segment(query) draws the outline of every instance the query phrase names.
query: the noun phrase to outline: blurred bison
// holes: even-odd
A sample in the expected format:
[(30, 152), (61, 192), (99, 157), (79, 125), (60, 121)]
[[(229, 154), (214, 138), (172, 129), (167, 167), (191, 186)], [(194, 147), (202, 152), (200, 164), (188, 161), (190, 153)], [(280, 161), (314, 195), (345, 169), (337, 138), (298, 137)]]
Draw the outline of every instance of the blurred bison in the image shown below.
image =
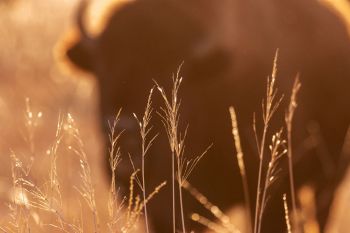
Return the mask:
[[(136, 157), (139, 153), (138, 129), (132, 113), (142, 114), (149, 89), (154, 85), (153, 78), (169, 90), (172, 82), (170, 76), (184, 60), (183, 72), (184, 82), (181, 89), (182, 107), (182, 119), (190, 124), (186, 149), (188, 154), (199, 153), (210, 144), (214, 145), (192, 175), (191, 182), (211, 200), (223, 209), (242, 201), (243, 197), (237, 164), (233, 156), (234, 151), (230, 130), (228, 106), (234, 105), (238, 112), (239, 127), (242, 135), (251, 193), (256, 189), (257, 159), (252, 126), (252, 113), (261, 109), (261, 100), (264, 94), (264, 87), (272, 66), (272, 59), (276, 48), (280, 49), (278, 72), (280, 93), (289, 93), (296, 73), (300, 72), (302, 85), (294, 130), (296, 186), (309, 182), (315, 187), (319, 223), (323, 229), (334, 192), (348, 162), (340, 154), (350, 117), (350, 44), (345, 25), (338, 16), (315, 0), (264, 0), (252, 1), (224, 0), (220, 1), (200, 0), (187, 1), (155, 0), (127, 2), (113, 13), (101, 34), (93, 38), (87, 32), (82, 21), (84, 7), (80, 8), (78, 20), (81, 39), (66, 51), (68, 58), (81, 69), (92, 73), (99, 79), (101, 120), (104, 126), (119, 107), (124, 107), (120, 127), (127, 130), (121, 142), (123, 149)], [(165, 136), (160, 135), (152, 148), (146, 162), (146, 182), (148, 187), (153, 187), (171, 176), (170, 153)], [(149, 211), (154, 232), (162, 233), (171, 232), (171, 186), (154, 199)], [(281, 194), (289, 191), (281, 173), (281, 180), (274, 191), (263, 222), (263, 232), (284, 232)], [(127, 191), (130, 168), (125, 159), (119, 170), (119, 184)], [(199, 208), (191, 197), (184, 197), (186, 216)], [(160, 120), (153, 117), (154, 132), (164, 132)], [(274, 129), (283, 124), (283, 110), (272, 124)], [(161, 103), (159, 96), (155, 96), (154, 102), (158, 107)], [(187, 224), (192, 229), (196, 229), (196, 225)], [(309, 144), (311, 131), (311, 138), (314, 143)]]

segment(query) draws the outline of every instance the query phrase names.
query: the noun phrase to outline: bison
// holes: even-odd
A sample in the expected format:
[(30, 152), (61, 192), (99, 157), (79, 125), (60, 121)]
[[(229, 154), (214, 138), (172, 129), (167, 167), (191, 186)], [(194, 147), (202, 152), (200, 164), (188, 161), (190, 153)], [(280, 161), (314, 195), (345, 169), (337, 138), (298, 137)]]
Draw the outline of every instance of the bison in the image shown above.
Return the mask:
[[(132, 117), (132, 113), (142, 114), (149, 90), (154, 84), (154, 80), (169, 90), (172, 84), (171, 75), (184, 60), (181, 73), (184, 78), (180, 93), (182, 101), (181, 112), (182, 126), (189, 122), (186, 153), (197, 154), (213, 142), (212, 147), (193, 173), (190, 181), (210, 200), (224, 210), (244, 200), (238, 167), (234, 155), (228, 107), (232, 105), (236, 107), (248, 174), (248, 182), (253, 202), (256, 188), (258, 159), (252, 126), (253, 111), (261, 115), (261, 100), (264, 96), (266, 77), (270, 74), (275, 51), (279, 47), (278, 78), (279, 93), (289, 94), (295, 75), (299, 72), (302, 86), (298, 100), (299, 106), (295, 119), (293, 137), (296, 186), (308, 183), (313, 184), (316, 194), (317, 217), (322, 230), (326, 222), (334, 192), (347, 166), (347, 157), (342, 155), (342, 147), (350, 119), (350, 51), (349, 37), (345, 24), (337, 14), (316, 0), (264, 0), (252, 1), (224, 0), (220, 1), (200, 0), (187, 1), (157, 0), (137, 0), (125, 3), (114, 11), (101, 33), (93, 37), (87, 31), (83, 22), (86, 3), (82, 4), (78, 13), (77, 23), (80, 33), (80, 39), (66, 50), (67, 58), (78, 67), (97, 76), (100, 93), (100, 108), (102, 128), (118, 108), (123, 107), (120, 127), (126, 130), (120, 142), (126, 156), (129, 151), (138, 166), (137, 157), (140, 152), (137, 123)], [(152, 147), (146, 161), (146, 182), (148, 187), (154, 187), (165, 179), (171, 178), (170, 152), (163, 127), (158, 117), (152, 117), (153, 131), (161, 133)], [(283, 172), (266, 209), (261, 232), (285, 232), (283, 210), (281, 202), (282, 193), (290, 193)], [(171, 232), (171, 189), (169, 185), (149, 204), (149, 214), (153, 231), (159, 233)], [(126, 194), (131, 168), (126, 158), (118, 170), (119, 184)], [(185, 195), (184, 200), (186, 216), (201, 208), (191, 196)], [(272, 131), (283, 125), (285, 102), (271, 124)], [(154, 95), (154, 107), (162, 104), (160, 96)], [(186, 225), (192, 230), (200, 228), (189, 220)]]

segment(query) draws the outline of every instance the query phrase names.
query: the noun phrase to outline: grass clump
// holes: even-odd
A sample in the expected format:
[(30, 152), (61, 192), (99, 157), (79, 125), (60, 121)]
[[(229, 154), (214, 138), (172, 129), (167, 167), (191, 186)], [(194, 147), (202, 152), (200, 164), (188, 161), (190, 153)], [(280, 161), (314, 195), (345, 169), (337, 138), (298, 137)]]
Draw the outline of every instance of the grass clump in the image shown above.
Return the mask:
[[(119, 140), (123, 135), (123, 130), (117, 131), (122, 109), (117, 112), (113, 121), (109, 123), (109, 164), (112, 175), (103, 205), (106, 211), (100, 209), (100, 201), (97, 197), (96, 180), (79, 130), (71, 114), (60, 114), (54, 140), (47, 151), (49, 166), (47, 166), (46, 176), (42, 179), (32, 176), (32, 167), (36, 161), (35, 130), (42, 116), (42, 112), (35, 114), (31, 111), (28, 99), (25, 114), (25, 137), (28, 144), (30, 159), (23, 159), (15, 152), (11, 151), (12, 189), (11, 200), (8, 204), (8, 219), (0, 228), (1, 232), (45, 232), (49, 229), (59, 232), (119, 232), (126, 233), (137, 232), (140, 218), (144, 220), (144, 232), (152, 232), (149, 219), (148, 203), (160, 192), (167, 182), (163, 182), (151, 190), (146, 183), (145, 173), (147, 168), (144, 163), (159, 133), (154, 133), (151, 121), (154, 112), (152, 100), (155, 87), (159, 92), (164, 104), (157, 113), (161, 118), (167, 135), (171, 157), (171, 179), (172, 197), (170, 201), (172, 208), (172, 233), (178, 232), (175, 225), (181, 223), (181, 232), (186, 233), (183, 193), (184, 188), (217, 220), (212, 220), (195, 212), (191, 215), (191, 219), (212, 231), (222, 233), (262, 233), (263, 218), (269, 202), (271, 188), (280, 176), (280, 160), (286, 156), (288, 164), (288, 178), (290, 193), (282, 196), (286, 229), (288, 233), (310, 232), (304, 229), (314, 229), (313, 233), (319, 231), (315, 215), (315, 206), (308, 206), (311, 200), (305, 201), (305, 196), (313, 198), (311, 190), (306, 190), (300, 199), (300, 211), (297, 206), (294, 183), (292, 142), (293, 120), (297, 106), (297, 95), (301, 87), (298, 76), (295, 80), (282, 127), (273, 134), (270, 129), (275, 113), (279, 110), (284, 95), (279, 95), (276, 86), (278, 50), (275, 56), (271, 77), (267, 78), (266, 95), (262, 103), (262, 132), (258, 133), (256, 117), (253, 118), (253, 126), (259, 159), (259, 163), (256, 192), (255, 210), (252, 217), (250, 194), (247, 177), (249, 173), (244, 162), (244, 155), (238, 128), (239, 124), (234, 107), (229, 108), (232, 130), (233, 141), (236, 151), (236, 157), (242, 181), (245, 205), (246, 232), (235, 225), (228, 215), (209, 200), (188, 181), (189, 176), (210, 148), (210, 146), (200, 155), (189, 158), (185, 152), (185, 143), (188, 130), (188, 125), (183, 131), (180, 127), (180, 112), (181, 102), (179, 95), (182, 79), (179, 69), (172, 79), (172, 88), (170, 95), (158, 83), (150, 90), (143, 115), (140, 119), (136, 114), (132, 114), (139, 127), (141, 167), (135, 167), (132, 161), (133, 172), (130, 178), (128, 198), (119, 196), (117, 171), (122, 157)], [(70, 182), (61, 178), (64, 172), (60, 164), (62, 148), (67, 148), (74, 153), (77, 162), (74, 173), (79, 177), (78, 181)], [(64, 190), (68, 185), (70, 190), (74, 187), (78, 195), (73, 197), (78, 200), (79, 206), (72, 210), (81, 212), (73, 216), (68, 212), (69, 206), (66, 201), (67, 196)], [(140, 187), (141, 196), (135, 190), (135, 184)], [(305, 221), (303, 213), (308, 216), (309, 221)], [(180, 215), (181, 219), (176, 219), (176, 214)], [(175, 205), (178, 200), (179, 208)], [(88, 212), (83, 211), (87, 208)]]

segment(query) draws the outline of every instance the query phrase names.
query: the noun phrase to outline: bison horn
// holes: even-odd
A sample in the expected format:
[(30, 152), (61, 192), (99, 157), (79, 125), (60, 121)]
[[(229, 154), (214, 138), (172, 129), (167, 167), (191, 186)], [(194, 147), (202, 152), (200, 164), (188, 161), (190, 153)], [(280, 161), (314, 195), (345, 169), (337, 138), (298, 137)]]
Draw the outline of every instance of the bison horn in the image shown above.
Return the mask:
[(88, 5), (89, 1), (90, 0), (81, 0), (81, 1), (78, 8), (76, 18), (77, 16), (77, 24), (80, 34), (83, 39), (87, 39), (91, 40), (91, 38), (88, 33), (84, 24), (84, 20)]
[(71, 62), (81, 69), (89, 72), (93, 72), (93, 65), (94, 51), (95, 43), (93, 38), (88, 33), (84, 24), (84, 17), (88, 6), (89, 0), (82, 0), (78, 8), (77, 15), (77, 25), (79, 32), (79, 37), (80, 39), (67, 50), (66, 53), (67, 56)]

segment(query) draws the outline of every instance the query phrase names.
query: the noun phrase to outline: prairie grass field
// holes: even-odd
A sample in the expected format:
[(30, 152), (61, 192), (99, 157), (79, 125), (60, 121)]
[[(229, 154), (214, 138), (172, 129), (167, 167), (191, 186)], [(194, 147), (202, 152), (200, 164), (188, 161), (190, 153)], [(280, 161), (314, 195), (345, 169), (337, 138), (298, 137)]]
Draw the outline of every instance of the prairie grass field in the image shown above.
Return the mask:
[[(315, 191), (312, 185), (294, 186), (292, 143), (294, 136), (292, 132), (294, 112), (298, 112), (298, 94), (303, 85), (297, 78), (287, 94), (279, 92), (278, 61), (278, 49), (269, 62), (272, 71), (261, 90), (265, 92), (261, 97), (262, 109), (257, 109), (257, 126), (252, 124), (256, 137), (253, 143), (257, 148), (256, 160), (260, 161), (254, 174), (260, 174), (254, 180), (253, 189), (246, 170), (255, 166), (247, 165), (241, 143), (243, 131), (240, 127), (239, 109), (231, 107), (227, 110), (233, 148), (232, 159), (242, 180), (234, 186), (242, 197), (242, 202), (231, 206), (217, 206), (220, 200), (210, 200), (192, 182), (192, 173), (198, 178), (196, 170), (206, 158), (206, 154), (216, 145), (208, 143), (195, 157), (186, 157), (186, 150), (191, 147), (191, 141), (186, 140), (187, 128), (180, 128), (188, 119), (182, 118), (182, 103), (181, 88), (188, 83), (182, 83), (182, 76), (174, 71), (171, 88), (165, 87), (155, 77), (153, 89), (147, 90), (148, 95), (139, 100), (146, 111), (129, 116), (138, 123), (138, 139), (141, 144), (140, 153), (142, 164), (134, 163), (129, 155), (133, 170), (127, 178), (128, 186), (127, 195), (123, 196), (119, 187), (119, 175), (114, 175), (121, 163), (130, 163), (126, 154), (121, 162), (121, 155), (124, 151), (119, 142), (127, 130), (119, 127), (123, 121), (121, 115), (123, 108), (115, 109), (115, 113), (108, 121), (108, 140), (107, 145), (101, 123), (99, 85), (94, 76), (71, 67), (68, 61), (62, 61), (62, 41), (74, 35), (73, 29), (80, 0), (0, 0), (0, 233), (34, 233), (39, 232), (100, 233), (108, 232), (135, 233), (152, 233), (152, 226), (148, 221), (147, 208), (167, 189), (173, 188), (172, 197), (159, 208), (170, 209), (176, 207), (176, 223), (170, 222), (175, 232), (218, 233), (265, 233), (261, 229), (265, 205), (269, 200), (269, 191), (280, 174), (279, 160), (285, 158), (287, 175), (283, 182), (292, 191), (280, 197), (286, 233), (350, 233), (350, 172), (349, 168), (336, 188), (327, 222), (322, 230), (317, 221)], [(144, 162), (153, 144), (160, 137), (165, 142), (172, 159), (171, 178), (150, 188), (146, 184)], [(111, 10), (123, 4), (124, 0), (93, 0), (90, 6), (86, 20), (92, 36), (100, 32)], [(345, 0), (321, 0), (320, 2), (339, 14), (348, 30), (350, 44), (350, 3)], [(195, 209), (190, 211), (191, 215), (184, 215), (182, 195), (188, 195), (208, 213), (208, 217)], [(269, 123), (276, 113), (284, 124), (280, 131), (270, 132)], [(157, 119), (164, 124), (163, 133), (153, 131), (152, 119)], [(342, 147), (346, 155), (350, 154), (350, 127)], [(189, 221), (201, 226), (201, 231), (190, 229)], [(252, 198), (258, 189), (257, 204)], [(287, 109), (279, 108), (282, 100)], [(233, 185), (223, 177), (221, 181)], [(190, 123), (187, 131), (191, 131)], [(212, 126), (208, 125), (209, 133)]]

